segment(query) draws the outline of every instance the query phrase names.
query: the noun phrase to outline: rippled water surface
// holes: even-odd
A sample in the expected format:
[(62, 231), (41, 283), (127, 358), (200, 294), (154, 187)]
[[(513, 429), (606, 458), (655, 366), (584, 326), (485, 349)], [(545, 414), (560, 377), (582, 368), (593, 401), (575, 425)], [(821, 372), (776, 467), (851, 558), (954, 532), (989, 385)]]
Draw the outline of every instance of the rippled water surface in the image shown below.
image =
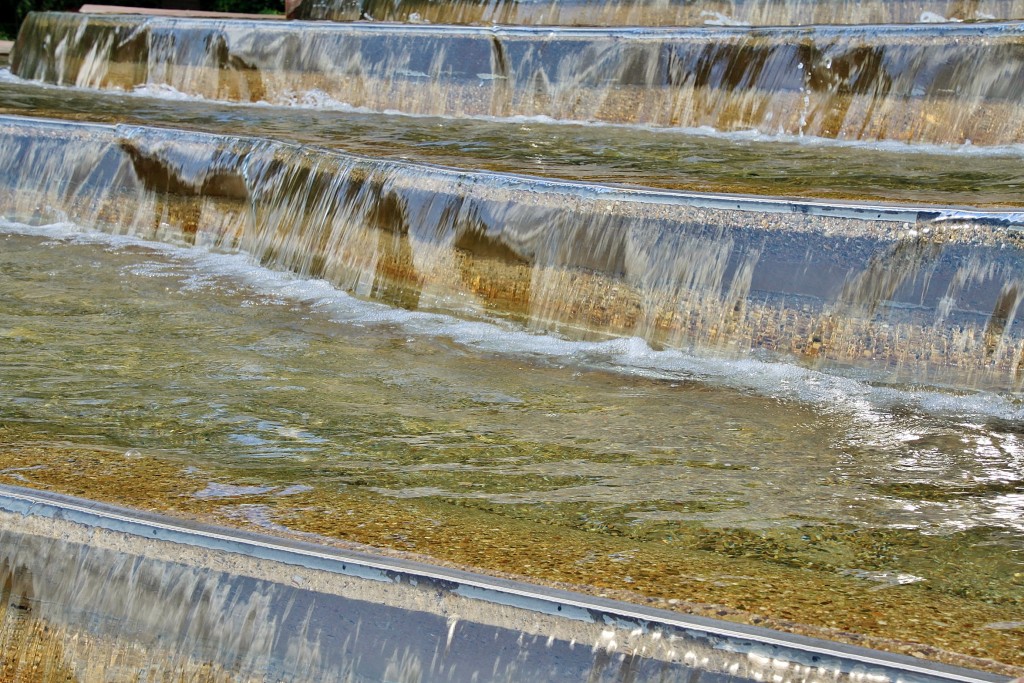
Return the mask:
[[(685, 545), (689, 534), (735, 535), (744, 555), (783, 553), (785, 564), (815, 567), (885, 586), (921, 582), (1020, 612), (1024, 515), (1024, 445), (1014, 397), (941, 395), (933, 392), (881, 388), (792, 366), (757, 361), (692, 359), (676, 352), (655, 352), (632, 340), (588, 344), (529, 334), (501, 324), (472, 323), (360, 302), (317, 282), (306, 282), (253, 267), (240, 259), (52, 228), (41, 231), (8, 225), (0, 236), (0, 421), (8, 447), (22, 439), (123, 450), (144, 478), (152, 458), (186, 471), (199, 466), (218, 475), (180, 496), (239, 501), (269, 493), (283, 499), (312, 489), (363, 492), (485, 509), (501, 517), (617, 537)], [(32, 468), (1, 472), (9, 483), (33, 481)], [(880, 532), (889, 548), (866, 547)]]

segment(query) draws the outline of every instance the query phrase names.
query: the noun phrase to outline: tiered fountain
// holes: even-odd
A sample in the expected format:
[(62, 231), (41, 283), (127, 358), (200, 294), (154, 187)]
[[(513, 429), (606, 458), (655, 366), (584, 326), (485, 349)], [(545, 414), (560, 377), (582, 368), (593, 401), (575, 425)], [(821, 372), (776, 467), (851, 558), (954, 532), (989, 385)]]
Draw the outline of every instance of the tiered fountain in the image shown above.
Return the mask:
[(1018, 397), (1024, 377), (1021, 161), (1024, 150), (1024, 9), (1016, 0), (905, 2), (829, 0), (306, 2), (296, 22), (38, 12), (27, 17), (0, 86), (0, 292), (0, 485), (0, 676), (53, 680), (583, 680), (998, 680), (1022, 673), (1024, 481)]

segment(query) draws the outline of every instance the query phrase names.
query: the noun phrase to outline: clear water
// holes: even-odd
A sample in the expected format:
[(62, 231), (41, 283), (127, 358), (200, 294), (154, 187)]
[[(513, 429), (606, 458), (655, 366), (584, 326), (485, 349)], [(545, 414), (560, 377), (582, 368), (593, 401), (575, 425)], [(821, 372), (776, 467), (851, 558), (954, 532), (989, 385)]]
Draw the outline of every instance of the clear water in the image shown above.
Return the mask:
[[(318, 281), (304, 281), (253, 266), (244, 259), (89, 233), (70, 226), (34, 228), (7, 223), (0, 238), (0, 417), (5, 451), (19, 464), (0, 470), (0, 481), (41, 485), (97, 448), (121, 463), (109, 483), (123, 500), (140, 487), (158, 508), (216, 502), (220, 515), (272, 529), (320, 530), (306, 518), (326, 504), (340, 508), (373, 499), (372, 507), (418, 505), (390, 531), (391, 545), (442, 559), (466, 560), (428, 536), (430, 524), (460, 514), (482, 549), (526, 535), (542, 546), (564, 542), (564, 556), (577, 564), (579, 582), (604, 585), (607, 566), (628, 570), (613, 585), (653, 596), (680, 595), (656, 573), (706, 551), (716, 552), (718, 569), (704, 579), (728, 588), (752, 563), (771, 576), (803, 571), (799, 602), (835, 598), (833, 582), (852, 582), (868, 599), (896, 600), (900, 610), (949, 610), (936, 623), (958, 625), (952, 640), (982, 638), (989, 642), (975, 652), (1013, 661), (1014, 624), (1024, 620), (1024, 453), (1017, 400), (1010, 396), (949, 394), (890, 388), (757, 359), (720, 361), (649, 349), (641, 341), (570, 342), (517, 329), (507, 323), (470, 323), (358, 301)], [(532, 573), (530, 550), (515, 558), (477, 557), (478, 567)], [(794, 599), (778, 594), (758, 608), (771, 614), (791, 614)], [(580, 534), (592, 550), (620, 543), (603, 562), (575, 552)], [(938, 626), (901, 623), (896, 633), (914, 641)], [(814, 624), (824, 618), (803, 607), (796, 620)], [(861, 629), (889, 633), (885, 617), (878, 623)]]

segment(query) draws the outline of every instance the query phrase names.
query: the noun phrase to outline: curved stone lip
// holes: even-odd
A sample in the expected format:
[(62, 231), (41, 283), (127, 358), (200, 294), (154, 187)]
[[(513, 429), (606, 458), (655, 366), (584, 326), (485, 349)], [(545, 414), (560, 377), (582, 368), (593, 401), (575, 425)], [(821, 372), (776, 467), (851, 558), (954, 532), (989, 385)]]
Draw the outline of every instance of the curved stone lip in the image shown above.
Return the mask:
[[(756, 213), (797, 214), (833, 218), (907, 223), (907, 229), (929, 224), (976, 224), (1000, 227), (1016, 232), (1024, 230), (1024, 208), (1016, 210), (986, 210), (955, 206), (907, 205), (851, 200), (838, 201), (648, 188), (567, 180), (496, 171), (463, 169), (398, 159), (375, 159), (360, 154), (317, 147), (317, 153), (398, 168), (427, 170), (456, 182), (484, 182), (507, 190), (574, 195), (578, 197), (613, 202), (672, 205)], [(102, 124), (12, 115), (0, 115), (0, 125), (60, 128), (89, 133), (129, 136), (135, 131), (177, 135), (181, 138), (205, 141), (218, 139), (216, 134), (179, 129), (127, 124)], [(230, 136), (234, 140), (243, 140), (251, 143), (266, 142), (265, 138)], [(302, 148), (298, 143), (274, 142), (284, 147)]]
[(767, 647), (784, 656), (830, 660), (848, 672), (883, 670), (899, 681), (936, 681), (966, 683), (998, 683), (1010, 680), (1006, 677), (885, 652), (704, 617), (687, 615), (429, 564), (212, 525), (92, 501), (56, 493), (0, 484), (0, 511), (39, 518), (65, 521), (148, 540), (171, 542), (215, 552), (229, 553), (352, 577), (380, 581), (432, 581), (465, 598), (542, 613), (546, 615), (591, 623), (609, 623), (644, 628), (660, 627), (718, 639), (718, 647), (739, 653), (750, 652)]

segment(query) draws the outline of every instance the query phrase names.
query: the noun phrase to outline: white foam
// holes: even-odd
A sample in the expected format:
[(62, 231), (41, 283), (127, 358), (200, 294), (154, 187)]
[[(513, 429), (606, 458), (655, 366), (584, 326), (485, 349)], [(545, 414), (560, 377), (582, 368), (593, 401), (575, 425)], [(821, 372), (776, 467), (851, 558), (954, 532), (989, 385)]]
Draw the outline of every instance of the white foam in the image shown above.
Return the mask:
[(182, 92), (167, 84), (147, 84), (137, 86), (128, 94), (143, 97), (175, 101), (205, 101), (203, 97)]
[(750, 23), (737, 20), (727, 15), (717, 12), (705, 10), (701, 12), (701, 16), (705, 25), (710, 26), (723, 26), (750, 27)]
[(918, 19), (919, 23), (961, 23), (961, 20), (952, 18), (948, 18), (931, 11), (923, 11)]
[(398, 327), (403, 335), (446, 338), (463, 347), (481, 352), (528, 358), (537, 363), (564, 365), (608, 371), (668, 382), (696, 381), (777, 399), (816, 406), (821, 411), (871, 418), (877, 411), (899, 407), (931, 414), (1024, 419), (1024, 410), (1010, 398), (989, 392), (953, 393), (932, 389), (909, 390), (875, 385), (868, 378), (837, 375), (751, 354), (741, 357), (724, 357), (675, 349), (655, 350), (640, 338), (617, 338), (604, 341), (581, 341), (532, 332), (503, 320), (465, 320), (444, 314), (406, 310), (355, 298), (322, 280), (304, 278), (256, 265), (247, 255), (212, 252), (200, 247), (175, 246), (134, 237), (90, 231), (69, 223), (32, 226), (0, 219), (0, 233), (32, 235), (70, 243), (102, 244), (114, 249), (144, 247), (190, 264), (199, 271), (184, 285), (191, 289), (221, 286), (218, 277), (239, 281), (262, 296), (283, 301), (299, 302), (317, 309), (339, 325)]

